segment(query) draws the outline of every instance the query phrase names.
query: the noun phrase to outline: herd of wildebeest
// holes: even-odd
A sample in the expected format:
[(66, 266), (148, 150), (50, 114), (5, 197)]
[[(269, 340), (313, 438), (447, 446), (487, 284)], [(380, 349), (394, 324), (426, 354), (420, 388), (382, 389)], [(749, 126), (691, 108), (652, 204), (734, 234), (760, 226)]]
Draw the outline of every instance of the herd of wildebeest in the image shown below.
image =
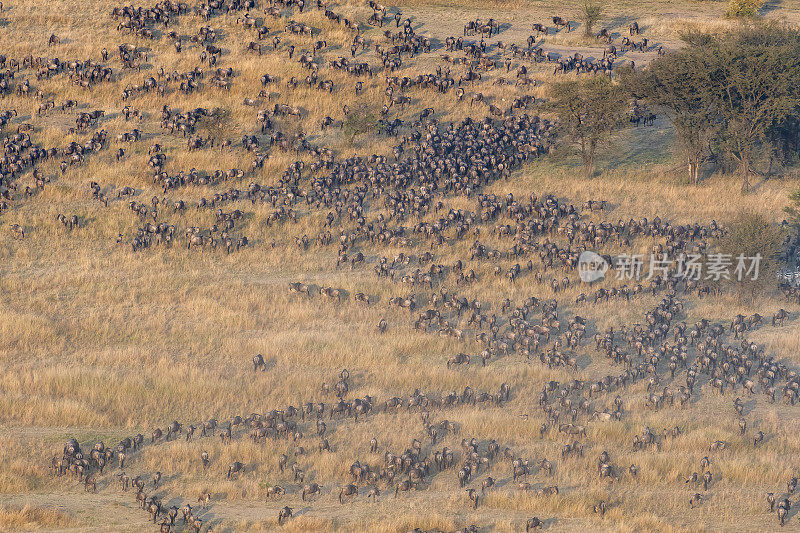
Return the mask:
[[(699, 393), (698, 381), (732, 398), (730, 416), (735, 416), (742, 435), (749, 434), (742, 398), (761, 393), (770, 402), (783, 401), (794, 406), (800, 391), (800, 374), (765, 353), (762, 347), (746, 339), (747, 332), (760, 327), (781, 326), (789, 315), (782, 309), (768, 320), (758, 314), (733, 316), (729, 325), (700, 320), (691, 325), (679, 320), (684, 313), (681, 298), (689, 294), (687, 287), (670, 284), (652, 288), (664, 296), (635, 326), (607, 330), (585, 339), (586, 320), (576, 315), (567, 320), (559, 316), (557, 299), (540, 301), (532, 297), (521, 303), (503, 302), (500, 316), (481, 317), (480, 305), (442, 291), (417, 319), (417, 327), (457, 320), (462, 313), (469, 313), (468, 325), (475, 325), (477, 338), (487, 346), (481, 354), (484, 365), (493, 358), (517, 353), (536, 364), (571, 367), (578, 372), (573, 350), (584, 342), (619, 368), (619, 372), (590, 381), (576, 378), (545, 383), (535, 404), (545, 419), (539, 429), (539, 436), (563, 439), (560, 456), (535, 458), (522, 456), (496, 440), (481, 441), (461, 434), (459, 423), (443, 417), (456, 407), (477, 408), (481, 405), (503, 406), (514, 399), (514, 388), (506, 382), (496, 391), (480, 391), (468, 386), (450, 393), (415, 391), (405, 396), (382, 398), (353, 395), (350, 373), (343, 369), (332, 385), (323, 382), (315, 400), (219, 421), (215, 418), (182, 423), (177, 420), (153, 430), (149, 437), (139, 433), (110, 446), (100, 441), (83, 445), (73, 438), (52, 459), (52, 474), (80, 480), (87, 492), (96, 492), (99, 476), (117, 477), (121, 492), (133, 491), (136, 501), (166, 533), (182, 523), (200, 532), (212, 494), (200, 494), (196, 503), (186, 498), (183, 507), (162, 505), (171, 496), (158, 491), (162, 472), (129, 476), (126, 471), (145, 447), (180, 439), (219, 439), (224, 444), (241, 437), (273, 446), (294, 442), (294, 457), (281, 453), (276, 466), (282, 481), (266, 488), (266, 500), (298, 498), (304, 503), (329, 495), (343, 505), (359, 497), (379, 499), (387, 490), (395, 499), (402, 493), (423, 489), (437, 476), (453, 477), (465, 492), (465, 504), (477, 509), (487, 492), (497, 485), (497, 476), (509, 475), (516, 490), (542, 497), (558, 497), (559, 486), (552, 482), (557, 464), (585, 454), (588, 424), (623, 419), (628, 412), (620, 393), (633, 384), (646, 381), (646, 408), (656, 410), (676, 406), (684, 409)], [(325, 486), (307, 481), (303, 461), (312, 446), (320, 454), (332, 452), (328, 438), (343, 418), (367, 425), (372, 415), (404, 412), (419, 414), (423, 429), (402, 449), (391, 450), (372, 437), (367, 457), (354, 457), (346, 484)], [(714, 458), (729, 444), (719, 440), (708, 443), (708, 453), (687, 478), (689, 508), (700, 506), (714, 482)], [(630, 440), (629, 449), (640, 453), (660, 449), (664, 442), (682, 437), (680, 426), (655, 430), (647, 426)], [(641, 469), (635, 464), (621, 464), (605, 449), (596, 458), (596, 477), (611, 483), (625, 477), (635, 481)], [(766, 493), (764, 506), (784, 525), (799, 478), (790, 478), (785, 490)], [(220, 468), (230, 480), (247, 472), (249, 466), (244, 457)], [(748, 436), (755, 450), (771, 437), (758, 429)], [(519, 526), (528, 531), (544, 526), (547, 521), (535, 516)], [(452, 449), (438, 442), (452, 435), (462, 436), (460, 449)], [(287, 504), (276, 516), (279, 525), (292, 518), (293, 508)], [(267, 369), (263, 354), (252, 357), (253, 373)], [(213, 461), (205, 450), (197, 459), (208, 474)], [(446, 363), (469, 364), (469, 356), (458, 354)], [(593, 509), (602, 516), (610, 504), (599, 500)], [(684, 382), (674, 379), (677, 372), (686, 373)], [(292, 284), (292, 289), (304, 292), (302, 284)], [(544, 482), (532, 483), (528, 479), (538, 476)], [(478, 531), (473, 524), (462, 531)]]
[[(515, 385), (505, 383), (497, 390), (421, 391), (383, 398), (352, 393), (359, 386), (345, 369), (306, 403), (220, 419), (175, 421), (114, 443), (69, 441), (52, 457), (52, 474), (80, 481), (87, 492), (117, 489), (130, 494), (162, 532), (184, 529), (212, 531), (204, 517), (214, 497), (166, 494), (160, 485), (162, 472), (146, 473), (136, 466), (142, 449), (177, 439), (230, 441), (247, 438), (276, 447), (293, 441), (294, 456), (282, 454), (276, 466), (281, 483), (268, 486), (266, 499), (287, 501), (276, 517), (279, 526), (292, 519), (296, 503), (331, 497), (344, 506), (358, 498), (378, 499), (424, 489), (439, 475), (457, 480), (467, 506), (477, 509), (502, 476), (511, 476), (513, 489), (545, 498), (559, 498), (556, 470), (589, 447), (597, 456), (595, 477), (611, 483), (624, 477), (636, 480), (641, 467), (619, 462), (612, 451), (592, 448), (586, 434), (591, 424), (624, 419), (630, 413), (622, 394), (635, 383), (646, 383), (646, 409), (684, 408), (707, 387), (730, 399), (731, 412), (755, 449), (770, 439), (745, 416), (742, 398), (756, 395), (794, 405), (800, 391), (800, 374), (747, 338), (752, 329), (781, 327), (793, 314), (783, 309), (769, 317), (736, 315), (726, 324), (687, 316), (683, 303), (690, 298), (713, 298), (719, 288), (710, 282), (655, 276), (646, 281), (586, 288), (568, 302), (560, 294), (579, 282), (575, 272), (582, 251), (647, 242), (656, 258), (707, 252), (727, 231), (715, 222), (678, 224), (661, 219), (605, 219), (613, 208), (601, 199), (575, 206), (555, 195), (495, 195), (483, 190), (547, 153), (557, 140), (554, 121), (530, 113), (537, 63), (552, 64), (555, 73), (610, 75), (623, 56), (664, 49), (649, 44), (636, 21), (624, 29), (624, 38), (604, 27), (597, 36), (601, 59), (548, 51), (541, 41), (553, 32), (571, 31), (574, 23), (555, 15), (550, 26), (536, 22), (524, 44), (496, 41), (510, 26), (494, 19), (467, 21), (460, 36), (418, 35), (413, 19), (370, 0), (368, 19), (347, 18), (321, 0), (309, 7), (302, 1), (213, 0), (192, 5), (166, 0), (149, 7), (113, 7), (108, 24), (124, 40), (170, 42), (176, 53), (191, 55), (196, 67), (173, 74), (151, 65), (151, 48), (122, 42), (114, 53), (98, 49), (99, 59), (0, 56), (0, 99), (10, 93), (32, 100), (32, 121), (76, 111), (70, 133), (86, 140), (48, 149), (35, 141), (36, 128), (13, 109), (0, 110), (4, 150), (0, 165), (0, 219), (88, 160), (103, 158), (113, 144), (115, 161), (137, 156), (153, 179), (152, 189), (92, 181), (84, 193), (109, 210), (121, 203), (130, 207), (133, 233), (117, 237), (126, 253), (140, 254), (181, 243), (191, 252), (276, 246), (247, 238), (248, 205), (271, 204), (267, 226), (291, 226), (310, 214), (324, 214), (316, 234), (295, 236), (299, 250), (338, 249), (337, 266), (373, 276), (397, 290), (387, 307), (406, 309), (409, 328), (452, 339), (453, 347), (477, 341), (479, 354), (456, 349), (440, 359), (454, 373), (466, 365), (489, 365), (500, 358), (518, 358), (526, 364), (560, 368), (572, 378), (544, 383), (534, 406), (544, 420), (538, 435), (563, 441), (560, 457), (527, 457), (501, 442), (462, 435), (460, 424), (445, 417), (450, 409), (502, 406), (515, 400)], [(119, 71), (145, 72), (145, 78), (120, 88), (121, 117), (138, 125), (144, 117), (136, 102), (143, 95), (223, 91), (240, 82), (236, 64), (226, 65), (226, 50), (236, 47), (298, 63), (306, 74), (285, 79), (265, 72), (241, 106), (266, 107), (252, 113), (251, 133), (237, 140), (198, 134), (226, 111), (218, 108), (179, 109), (159, 104), (161, 130), (145, 156), (125, 153), (145, 136), (137, 126), (111, 136), (102, 125), (108, 111), (92, 107), (92, 88), (117, 83)], [(373, 133), (396, 139), (391, 153), (338, 158), (332, 149), (313, 143), (302, 133), (286, 134), (280, 128), (309, 114), (291, 101), (292, 91), (303, 85), (327, 93), (358, 93), (377, 83), (385, 98)], [(373, 437), (367, 456), (354, 457), (345, 483), (310, 482), (303, 466), (307, 453), (331, 453), (329, 439), (342, 419), (368, 425), (373, 415), (405, 411), (417, 414), (423, 424), (404, 449), (390, 449)], [(250, 164), (227, 170), (175, 170), (159, 136), (185, 139), (187, 151), (242, 148)], [(636, 324), (596, 332), (590, 320), (564, 310), (647, 296), (660, 299)], [(459, 293), (481, 278), (533, 279), (542, 297), (482, 302)], [(287, 288), (300, 299), (325, 298), (333, 305), (387, 306), (373, 295), (296, 281)], [(686, 506), (701, 507), (716, 478), (713, 464), (727, 443), (715, 440), (695, 472), (687, 472)], [(429, 93), (448, 95), (484, 116), (446, 123), (431, 106), (404, 121), (397, 118)], [(323, 11), (326, 20), (350, 33), (344, 57), (322, 31), (292, 18), (308, 9)], [(643, 428), (626, 446), (643, 455), (682, 435), (681, 428)], [(764, 505), (783, 526), (789, 515), (797, 477), (766, 495)], [(82, 90), (82, 99), (57, 103), (36, 86), (39, 81), (63, 76)], [(197, 458), (209, 478), (219, 471), (232, 480), (253, 469), (246, 456), (220, 467), (205, 450)], [(577, 351), (586, 347), (617, 371), (583, 380)], [(278, 179), (264, 176), (263, 165), (274, 151), (298, 155)], [(485, 81), (515, 87), (506, 109), (474, 88)], [(415, 58), (439, 52), (435, 71), (413, 76), (400, 74)], [(208, 210), (216, 214), (212, 227), (179, 227), (186, 210)], [(469, 257), (437, 264), (438, 251), (457, 242), (470, 242)], [(316, 125), (320, 131), (346, 123), (353, 112), (346, 104)], [(70, 233), (91, 222), (83, 214), (59, 213), (56, 220)], [(222, 23), (230, 18), (253, 34), (250, 42), (236, 42)], [(192, 35), (179, 34), (181, 20), (199, 17), (205, 25)], [(23, 240), (38, 229), (17, 222), (6, 227), (14, 238)], [(518, 525), (526, 531), (547, 527), (550, 517), (531, 517)], [(787, 309), (800, 303), (798, 287), (782, 285)], [(209, 191), (199, 202), (177, 198), (188, 186)], [(651, 123), (656, 115), (636, 105), (630, 121)], [(252, 356), (253, 373), (268, 368), (263, 354)], [(403, 312), (386, 310), (393, 327), (401, 328)], [(452, 197), (466, 198), (472, 208), (447, 207)], [(614, 503), (598, 500), (593, 509), (602, 517)], [(55, 33), (46, 43), (55, 54), (64, 44)], [(440, 442), (457, 434), (461, 447), (453, 450)], [(795, 254), (799, 243), (794, 236), (787, 243), (787, 258)], [(284, 101), (272, 102), (278, 87), (286, 89)], [(391, 326), (385, 317), (376, 326), (380, 335)]]

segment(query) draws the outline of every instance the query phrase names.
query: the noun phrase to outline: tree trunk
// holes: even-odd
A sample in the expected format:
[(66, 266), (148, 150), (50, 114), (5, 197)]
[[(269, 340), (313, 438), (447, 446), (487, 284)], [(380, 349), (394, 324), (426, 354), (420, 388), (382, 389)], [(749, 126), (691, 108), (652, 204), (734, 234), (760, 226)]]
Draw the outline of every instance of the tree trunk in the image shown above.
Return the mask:
[(594, 163), (596, 143), (591, 141), (589, 141), (587, 146), (587, 142), (582, 144), (582, 157), (584, 169), (584, 177), (587, 179), (591, 178), (592, 173), (594, 168)]
[(740, 166), (742, 174), (743, 181), (742, 182), (742, 191), (746, 193), (750, 191), (750, 163), (748, 158), (744, 157), (741, 160)]
[(700, 152), (689, 154), (687, 158), (689, 167), (689, 183), (693, 185), (699, 185), (699, 175), (700, 165), (702, 160), (702, 156)]
[(581, 137), (580, 147), (581, 153), (581, 159), (584, 169), (584, 178), (589, 178), (589, 161), (588, 148), (586, 140), (584, 137)]
[(770, 149), (769, 160), (769, 166), (767, 172), (767, 177), (771, 177), (773, 169), (773, 165), (776, 157), (778, 156), (777, 152), (777, 148), (772, 148)]

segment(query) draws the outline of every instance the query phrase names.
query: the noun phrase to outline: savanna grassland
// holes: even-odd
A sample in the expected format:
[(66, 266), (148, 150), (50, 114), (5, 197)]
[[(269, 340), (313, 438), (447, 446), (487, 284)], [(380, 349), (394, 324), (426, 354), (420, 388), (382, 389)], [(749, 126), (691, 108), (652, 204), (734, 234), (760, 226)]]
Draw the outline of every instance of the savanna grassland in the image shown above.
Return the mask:
[[(784, 529), (799, 530), (797, 495), (787, 494), (787, 481), (798, 475), (800, 407), (784, 400), (782, 387), (796, 379), (800, 349), (798, 307), (771, 282), (746, 297), (729, 286), (704, 297), (678, 286), (668, 334), (643, 356), (625, 336), (668, 296), (665, 285), (594, 303), (594, 291), (622, 287), (612, 276), (592, 287), (580, 284), (577, 272), (556, 265), (545, 270), (536, 250), (515, 257), (506, 253), (518, 241), (500, 225), (516, 226), (506, 195), (524, 204), (551, 196), (561, 206), (573, 205), (578, 223), (643, 220), (702, 226), (704, 242), (743, 213), (755, 213), (779, 228), (790, 192), (798, 188), (797, 167), (785, 164), (759, 176), (743, 194), (739, 178), (708, 162), (699, 185), (687, 185), (672, 125), (658, 108), (653, 125), (619, 127), (600, 149), (594, 174), (585, 180), (578, 155), (551, 139), (543, 141), (541, 152), (470, 192), (435, 190), (426, 209), (394, 211), (368, 187), (363, 212), (350, 216), (356, 181), (329, 188), (327, 203), (314, 199), (312, 180), (330, 172), (314, 163), (383, 155), (390, 167), (405, 136), (406, 158), (431, 126), (490, 118), (489, 104), (502, 111), (495, 123), (526, 113), (555, 121), (546, 99), (554, 79), (553, 64), (512, 56), (509, 45), (524, 47), (534, 21), (549, 25), (549, 34), (536, 40), (546, 52), (601, 58), (605, 45), (581, 32), (578, 3), (413, 0), (388, 6), (383, 30), (366, 23), (374, 9), (362, 2), (331, 4), (326, 8), (356, 24), (366, 43), (350, 57), (355, 32), (310, 2), (303, 9), (278, 5), (275, 17), (264, 0), (248, 11), (257, 20), (252, 29), (242, 22), (248, 10), (216, 10), (204, 21), (194, 0), (165, 25), (149, 24), (153, 39), (119, 27), (111, 4), (99, 2), (4, 0), (0, 14), (0, 51), (14, 75), (0, 101), (0, 113), (13, 109), (0, 137), (57, 151), (15, 172), (0, 217), (0, 531), (158, 531), (165, 515), (153, 519), (135, 500), (136, 488), (121, 491), (118, 473), (146, 481), (144, 492), (168, 507), (191, 504), (205, 531), (457, 531), (474, 525), (478, 531), (524, 531), (528, 518), (539, 517), (546, 531), (764, 531), (781, 529), (765, 495), (793, 500)], [(680, 365), (672, 376), (665, 356), (648, 372), (590, 395), (590, 385), (648, 363), (663, 341), (674, 344), (674, 326), (708, 320), (698, 340), (720, 324), (719, 344), (741, 347), (728, 326), (736, 315), (765, 317), (743, 332), (753, 351), (754, 395), (739, 383), (720, 392), (701, 371), (685, 406), (678, 402), (689, 368)], [(646, 51), (620, 51), (617, 62), (643, 67), (660, 53), (683, 46), (680, 35), (691, 28), (713, 33), (734, 27), (722, 1), (608, 2), (599, 23), (619, 43), (635, 20), (650, 44)], [(459, 82), (471, 69), (442, 47), (475, 18), (499, 21), (499, 32), (485, 39), (497, 67), (481, 69), (481, 80)], [(96, 491), (71, 470), (55, 476), (67, 440), (75, 437), (86, 455), (98, 441), (110, 447), (141, 432), (145, 445), (127, 452), (122, 470), (114, 453), (102, 473), (89, 465)], [(374, 45), (393, 46), (383, 35), (408, 17), (415, 34), (430, 41), (431, 51), (405, 56), (395, 72), (385, 71)], [(547, 300), (557, 300), (556, 326), (528, 355), (512, 331), (512, 311), (533, 297), (527, 322), (541, 325)], [(403, 466), (388, 480), (385, 454), (402, 455), (419, 443), (413, 461), (432, 463), (413, 489), (396, 494), (397, 485), (413, 476)], [(387, 77), (432, 74), (447, 68), (456, 85), (443, 92), (417, 85), (387, 91)], [(494, 440), (500, 450), (461, 487), (457, 473), (470, 457), (461, 440), (475, 438), (480, 459)], [(603, 243), (604, 254), (632, 249), (646, 254), (665, 237), (640, 235)], [(164, 105), (175, 115), (203, 107), (207, 112), (186, 136), (162, 123)], [(459, 212), (469, 223), (463, 234), (448, 226), (438, 241), (413, 228)], [(800, 2), (788, 0), (765, 4), (760, 17), (798, 24)], [(272, 411), (295, 428), (254, 441), (250, 428)], [(364, 399), (365, 413), (331, 415), (342, 370), (347, 369), (345, 402)], [(91, 60), (112, 70), (110, 77), (82, 85), (69, 62)], [(781, 365), (773, 403), (756, 373), (760, 356)], [(611, 329), (633, 365), (612, 361), (594, 341)], [(374, 76), (357, 76), (330, 66), (339, 57), (371, 65)], [(193, 169), (208, 180), (164, 188), (153, 172), (189, 178)], [(359, 219), (397, 232), (394, 239), (366, 239)], [(475, 314), (496, 318), (498, 344), (479, 340), (491, 327), (468, 319)], [(106, 137), (73, 163), (69, 143), (84, 145), (100, 130)], [(494, 195), (501, 212), (482, 221), (479, 194)], [(562, 338), (582, 316), (586, 334), (574, 349)], [(179, 421), (182, 434), (150, 443), (152, 431)], [(325, 405), (322, 436), (315, 414), (289, 414), (309, 403)], [(432, 298), (446, 292), (469, 303), (461, 312)], [(432, 459), (445, 446), (454, 454), (454, 465), (440, 469)], [(197, 89), (180, 91), (186, 72), (203, 69)], [(377, 120), (403, 120), (394, 137), (378, 130)], [(598, 457), (606, 450), (615, 475), (598, 476)], [(570, 244), (553, 226), (534, 240)], [(350, 470), (357, 460), (377, 473), (355, 481)], [(512, 459), (528, 459), (529, 474), (514, 480)], [(304, 81), (312, 72), (334, 84), (331, 92)], [(213, 85), (215, 69), (230, 69), (227, 89)], [(312, 29), (312, 35), (283, 31), (291, 19)], [(574, 31), (554, 31), (554, 15), (573, 21)], [(205, 25), (217, 32), (214, 41), (191, 40)], [(654, 445), (633, 449), (647, 427), (652, 429)], [(80, 129), (76, 117), (97, 110), (104, 114)], [(298, 108), (299, 116), (270, 113), (278, 103)], [(476, 239), (497, 256), (472, 258)], [(563, 355), (569, 366), (541, 362), (544, 353)], [(463, 283), (455, 266), (459, 259), (476, 280)], [(358, 495), (340, 500), (341, 488), (356, 481)], [(300, 491), (313, 482), (321, 492), (304, 502)], [(563, 447), (577, 440), (584, 453), (562, 456)], [(157, 168), (150, 164), (155, 143), (166, 160)], [(375, 270), (385, 256), (393, 276), (377, 276)], [(701, 359), (694, 342), (684, 349), (689, 363)], [(214, 418), (219, 426), (201, 438), (202, 422)], [(278, 512), (288, 505), (294, 515), (278, 527)], [(459, 352), (470, 355), (469, 364), (447, 364)], [(218, 435), (238, 415), (228, 443)], [(711, 471), (709, 486), (686, 479)], [(145, 228), (161, 224), (170, 229), (157, 238)], [(428, 282), (419, 277), (433, 265), (443, 265)], [(65, 65), (37, 75), (56, 56)], [(409, 104), (381, 108), (402, 93)], [(186, 140), (200, 136), (203, 146), (189, 151)], [(262, 130), (258, 110), (267, 110), (270, 126)], [(301, 283), (312, 295), (289, 291), (290, 283)], [(603, 211), (586, 208), (586, 201), (606, 201)], [(419, 324), (418, 316), (437, 309), (436, 318)], [(192, 531), (179, 516), (172, 531)], [(118, 48), (133, 45), (126, 66)], [(531, 83), (516, 84), (523, 64)], [(183, 47), (178, 54), (169, 31), (177, 32)], [(414, 297), (413, 311), (393, 304)], [(538, 466), (543, 458), (554, 464), (550, 475)], [(150, 77), (164, 91), (142, 89)], [(770, 320), (781, 308), (789, 312), (787, 320)], [(232, 463), (241, 461), (244, 471), (228, 475)], [(257, 149), (245, 148), (242, 137), (257, 140)], [(263, 369), (253, 371), (256, 354), (263, 355)], [(193, 226), (203, 245), (190, 246)], [(522, 271), (513, 280), (507, 274), (518, 262)], [(205, 492), (212, 496), (206, 508), (197, 502)], [(314, 70), (297, 60), (311, 54)], [(552, 290), (551, 277), (570, 282)], [(260, 41), (254, 27), (270, 28)], [(527, 94), (534, 98), (504, 112)], [(278, 484), (286, 494), (266, 496)], [(539, 395), (553, 381), (547, 402)], [(556, 485), (558, 494), (537, 493)], [(614, 416), (616, 396), (624, 407)], [(467, 489), (476, 489), (476, 508)]]

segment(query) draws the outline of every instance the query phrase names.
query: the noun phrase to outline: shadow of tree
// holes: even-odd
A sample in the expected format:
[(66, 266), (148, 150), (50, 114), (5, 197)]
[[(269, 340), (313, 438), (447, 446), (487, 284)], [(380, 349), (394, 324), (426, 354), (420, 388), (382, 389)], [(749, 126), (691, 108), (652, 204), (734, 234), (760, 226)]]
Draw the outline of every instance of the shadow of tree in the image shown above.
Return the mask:
[(763, 16), (768, 14), (779, 9), (781, 5), (781, 0), (767, 0), (758, 10), (758, 15)]

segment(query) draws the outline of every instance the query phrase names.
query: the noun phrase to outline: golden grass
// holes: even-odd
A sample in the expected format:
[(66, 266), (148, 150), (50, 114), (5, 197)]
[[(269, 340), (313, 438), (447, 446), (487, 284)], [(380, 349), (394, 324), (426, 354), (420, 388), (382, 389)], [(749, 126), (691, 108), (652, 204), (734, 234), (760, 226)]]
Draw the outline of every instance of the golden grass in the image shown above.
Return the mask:
[(34, 507), (26, 505), (26, 506), (19, 508), (4, 506), (0, 506), (0, 529), (7, 531), (36, 531), (44, 528), (51, 529), (67, 528), (73, 525), (74, 521), (69, 515), (57, 510)]
[[(473, 512), (452, 471), (439, 475), (419, 490), (395, 499), (390, 486), (375, 504), (363, 495), (342, 507), (335, 498), (355, 458), (377, 465), (382, 457), (368, 455), (368, 441), (376, 436), (382, 449), (401, 453), (423, 430), (418, 413), (375, 414), (366, 421), (327, 421), (332, 453), (320, 453), (311, 427), (300, 440), (253, 444), (244, 434), (227, 446), (212, 438), (147, 447), (125, 467), (130, 475), (164, 473), (162, 493), (192, 502), (202, 490), (212, 492), (215, 531), (273, 531), (279, 507), (293, 505), (296, 515), (284, 528), (290, 531), (406, 531), (413, 528), (453, 530), (474, 523), (501, 531), (518, 531), (530, 515), (541, 516), (552, 530), (682, 531), (762, 529), (778, 523), (764, 511), (763, 493), (780, 490), (793, 471), (800, 420), (792, 407), (741, 397), (756, 404), (748, 422), (769, 436), (756, 455), (738, 429), (729, 396), (703, 387), (700, 400), (687, 409), (645, 410), (642, 382), (621, 393), (629, 413), (622, 422), (589, 423), (586, 457), (560, 461), (560, 448), (567, 440), (553, 430), (541, 440), (536, 395), (547, 380), (590, 379), (621, 371), (583, 346), (577, 354), (589, 364), (576, 374), (531, 363), (516, 355), (462, 369), (446, 369), (445, 360), (455, 352), (478, 353), (478, 344), (413, 331), (408, 312), (388, 308), (389, 297), (414, 293), (423, 299), (423, 289), (377, 280), (369, 267), (381, 255), (426, 251), (427, 243), (415, 242), (414, 248), (365, 249), (369, 266), (337, 269), (335, 247), (297, 249), (293, 239), (305, 234), (314, 240), (325, 214), (298, 206), (298, 223), (265, 224), (271, 205), (236, 205), (247, 213), (239, 229), (253, 245), (236, 253), (186, 250), (180, 237), (172, 248), (153, 248), (136, 253), (114, 241), (121, 232), (127, 241), (140, 223), (120, 200), (105, 208), (89, 198), (88, 183), (96, 180), (114, 200), (116, 187), (134, 186), (140, 203), (161, 195), (145, 166), (148, 146), (159, 141), (168, 155), (167, 170), (247, 168), (253, 157), (239, 147), (186, 152), (184, 138), (164, 135), (158, 123), (163, 102), (180, 111), (199, 106), (230, 110), (229, 138), (255, 133), (256, 108), (242, 106), (243, 98), (257, 95), (262, 73), (278, 74), (277, 101), (303, 107), (304, 118), (276, 120), (282, 131), (304, 130), (312, 143), (331, 147), (341, 157), (390, 152), (396, 140), (360, 135), (351, 146), (336, 126), (321, 136), (316, 129), (326, 115), (342, 120), (342, 103), (383, 104), (383, 75), (364, 80), (364, 95), (352, 96), (354, 78), (322, 66), (320, 78), (335, 81), (334, 95), (305, 88), (289, 91), (284, 80), (308, 73), (285, 57), (288, 43), (308, 49), (314, 40), (283, 35), (280, 56), (270, 51), (261, 57), (243, 52), (252, 35), (234, 23), (238, 14), (215, 17), (208, 25), (226, 30), (221, 67), (233, 66), (236, 72), (230, 93), (207, 88), (195, 94), (137, 95), (127, 103), (145, 113), (143, 122), (126, 122), (119, 116), (121, 87), (139, 84), (162, 66), (168, 71), (193, 68), (200, 49), (187, 45), (180, 57), (164, 39), (149, 42), (108, 29), (110, 5), (24, 0), (5, 7), (0, 35), (4, 54), (93, 58), (125, 41), (150, 48), (152, 69), (124, 72), (115, 58), (116, 82), (86, 91), (69, 85), (64, 75), (32, 83), (57, 103), (75, 97), (83, 110), (104, 109), (111, 147), (60, 176), (56, 161), (41, 167), (53, 180), (39, 195), (2, 214), (0, 231), (0, 530), (134, 527), (146, 524), (146, 514), (133, 507), (132, 496), (119, 493), (114, 475), (102, 476), (98, 496), (84, 495), (77, 481), (49, 477), (49, 459), (72, 434), (86, 444), (102, 439), (108, 444), (177, 419), (186, 423), (268, 410), (307, 401), (335, 401), (319, 393), (322, 382), (332, 384), (343, 367), (351, 371), (353, 394), (385, 398), (424, 392), (497, 391), (504, 381), (514, 385), (513, 399), (506, 407), (460, 407), (432, 415), (457, 421), (461, 431), (436, 444), (458, 450), (461, 438), (493, 439), (532, 460), (547, 457), (557, 465), (552, 480), (540, 473), (529, 477), (534, 485), (559, 484), (559, 497), (539, 498), (516, 491), (507, 462), (496, 463), (489, 474), (503, 482)], [(588, 199), (608, 199), (611, 211), (592, 220), (660, 216), (674, 222), (726, 222), (742, 211), (759, 211), (777, 222), (793, 179), (770, 179), (743, 197), (733, 177), (712, 174), (698, 187), (683, 186), (681, 169), (672, 157), (670, 128), (660, 119), (657, 127), (620, 133), (597, 178), (581, 180), (576, 160), (556, 153), (487, 188), (495, 194), (553, 194), (578, 206)], [(496, 39), (522, 43), (532, 20), (547, 21), (555, 8), (536, 2), (494, 2), (478, 6), (459, 0), (436, 2), (412, 0), (400, 6), (435, 36), (459, 35), (464, 21), (497, 13), (515, 25)], [(716, 19), (723, 2), (609, 4), (606, 25), (625, 30), (628, 16), (636, 15), (652, 37), (673, 44), (688, 22), (710, 29), (730, 24)], [(273, 186), (296, 154), (273, 151), (263, 171), (229, 183), (167, 192), (167, 202), (183, 199), (191, 206), (184, 215), (163, 209), (159, 219), (182, 228), (213, 224), (213, 212), (193, 209), (198, 200), (230, 187), (245, 189), (251, 180)], [(459, 288), (450, 274), (441, 284), (470, 298), (478, 298), (496, 312), (502, 298), (553, 297), (552, 292), (525, 275), (514, 284), (492, 275), (488, 262), (470, 262), (481, 281)], [(582, 288), (575, 286), (558, 295), (563, 316), (582, 315), (597, 329), (636, 322), (660, 298), (645, 295), (626, 303), (573, 305)], [(87, 137), (67, 134), (76, 112), (32, 116), (39, 102), (12, 95), (0, 101), (36, 126), (34, 140), (49, 148)], [(769, 314), (785, 304), (769, 294), (744, 304), (730, 296), (686, 302), (692, 316), (725, 321), (738, 312)], [(483, 117), (485, 109), (457, 104), (454, 97), (411, 88), (412, 106), (391, 114), (412, 123), (421, 109), (433, 106), (440, 121)], [(715, 482), (709, 504), (691, 511), (686, 504), (693, 491), (683, 484), (716, 439), (728, 441), (731, 449), (714, 456)], [(751, 335), (773, 355), (796, 364), (800, 343), (796, 321), (781, 328), (762, 327)], [(323, 494), (315, 504), (303, 505), (289, 474), (280, 476), (276, 461), (283, 452), (292, 458), (300, 445), (307, 452), (297, 457), (309, 480), (323, 484)], [(313, 10), (291, 17), (325, 31), (327, 59), (349, 54), (350, 35)], [(684, 433), (657, 452), (632, 452), (629, 442), (646, 425), (658, 430), (679, 425)], [(287, 294), (290, 280), (343, 288), (350, 296), (343, 305)], [(622, 469), (637, 463), (640, 477), (609, 484), (596, 480), (595, 459), (605, 449)], [(491, 82), (511, 72), (493, 72), (466, 93), (481, 92), (503, 107), (524, 90)], [(450, 242), (434, 250), (435, 262), (448, 265), (467, 256), (471, 242)], [(124, 146), (126, 159), (115, 165), (116, 134), (138, 127), (146, 139)], [(439, 62), (437, 53), (411, 61), (397, 76), (433, 72)], [(578, 31), (548, 36), (549, 46), (586, 47)], [(10, 502), (31, 494), (63, 503), (68, 511)], [(179, 33), (190, 36), (206, 23), (193, 15), (179, 18)], [(59, 213), (80, 215), (82, 227), (69, 233), (54, 218)], [(540, 97), (552, 75), (544, 65), (531, 73), (540, 83), (531, 93)], [(510, 244), (483, 227), (480, 239), (491, 248), (506, 249)], [(369, 15), (369, 7), (354, 2), (335, 8), (361, 19)], [(280, 500), (264, 502), (267, 487), (278, 482), (290, 492)], [(225, 480), (228, 463), (245, 461), (248, 470), (236, 480)], [(267, 372), (253, 374), (250, 359), (261, 352), (270, 363)], [(25, 225), (26, 240), (12, 241), (6, 227), (14, 222)], [(475, 210), (475, 201), (447, 197), (445, 207)], [(796, 17), (796, 2), (787, 2), (769, 16)], [(352, 294), (361, 290), (376, 300), (369, 308), (352, 302)], [(600, 498), (611, 507), (603, 521), (591, 511)], [(614, 393), (592, 400), (599, 411), (612, 404)], [(198, 456), (208, 450), (213, 466), (205, 476)], [(45, 46), (51, 32), (65, 39), (55, 50)], [(384, 336), (374, 330), (381, 317), (390, 325)], [(120, 512), (125, 525), (108, 517), (107, 508)], [(34, 181), (28, 173), (18, 181), (23, 188)], [(575, 5), (560, 7), (574, 19)], [(284, 23), (267, 20), (275, 32)]]

